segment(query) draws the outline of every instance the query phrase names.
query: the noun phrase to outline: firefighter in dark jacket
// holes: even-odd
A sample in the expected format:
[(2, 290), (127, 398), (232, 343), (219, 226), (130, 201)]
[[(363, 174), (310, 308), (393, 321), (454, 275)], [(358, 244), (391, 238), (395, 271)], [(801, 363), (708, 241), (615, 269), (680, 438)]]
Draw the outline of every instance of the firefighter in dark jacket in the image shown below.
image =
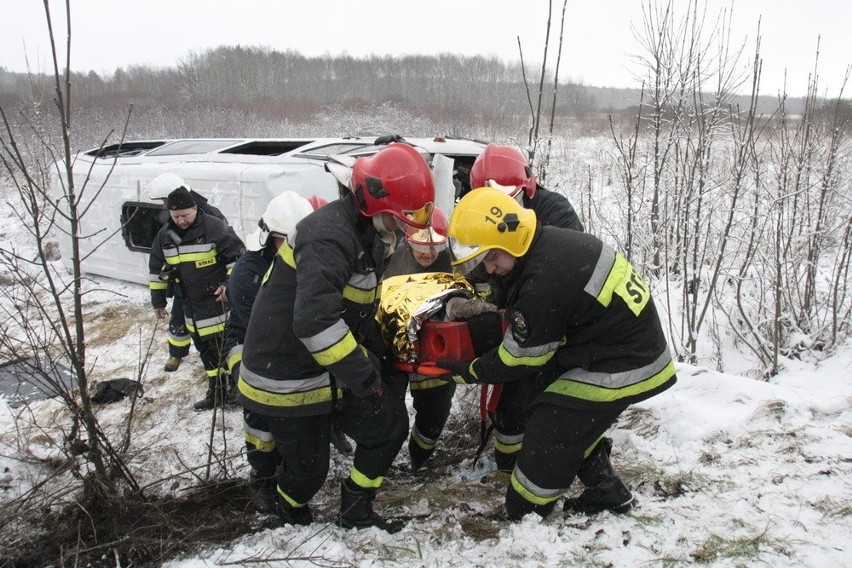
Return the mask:
[[(520, 150), (509, 146), (491, 143), (476, 159), (470, 171), (471, 188), (492, 187), (500, 190), (516, 200), (520, 205), (535, 212), (537, 220), (542, 226), (554, 226), (583, 232), (584, 227), (572, 205), (562, 194), (547, 190), (539, 186), (526, 157)], [(493, 415), (495, 441), (494, 452), (497, 469), (506, 472), (512, 472), (518, 452), (522, 446), (526, 421), (526, 412), (520, 405), (525, 396), (519, 390), (526, 388), (525, 383), (511, 383), (504, 386)], [(487, 299), (501, 308), (505, 306), (505, 293), (500, 280), (484, 274), (480, 265), (471, 279), (475, 282), (487, 281), (489, 292)]]
[[(184, 313), (180, 296), (175, 294), (174, 286), (170, 285), (167, 291), (167, 297), (173, 298), (168, 331), (168, 345), (169, 355), (164, 366), (165, 372), (172, 372), (177, 370), (183, 358), (188, 355), (191, 337), (185, 326)], [(219, 209), (211, 205), (206, 198), (196, 192), (179, 176), (173, 173), (165, 173), (156, 177), (152, 182), (149, 194), (150, 200), (161, 200), (164, 205), (163, 216), (159, 220), (164, 225), (168, 223), (169, 217), (168, 210), (165, 206), (166, 199), (170, 193), (179, 187), (186, 187), (199, 209), (207, 215), (219, 218), (227, 223), (225, 216)]]
[(350, 184), (351, 192), (304, 218), (279, 250), (257, 296), (244, 342), (239, 384), (242, 407), (265, 417), (283, 460), (277, 477), (278, 511), (283, 523), (304, 525), (313, 522), (309, 502), (322, 486), (329, 470), (329, 432), (332, 413), (344, 432), (356, 442), (352, 468), (341, 488), (340, 526), (347, 528), (376, 526), (393, 533), (402, 527), (401, 521), (388, 521), (373, 511), (372, 500), (408, 433), (406, 405), (383, 385), (378, 354), (384, 349), (375, 318), (379, 297), (379, 280), (387, 257), (394, 248), (397, 229), (408, 231), (428, 228), (435, 194), (431, 170), (423, 157), (410, 145), (393, 142), (371, 157), (361, 157), (354, 163)]
[[(423, 376), (421, 380), (410, 380), (409, 374), (404, 372), (395, 372), (390, 375), (390, 381), (395, 391), (404, 399), (406, 390), (410, 386), (415, 416), (408, 442), (411, 472), (422, 468), (434, 452), (438, 444), (438, 440), (449, 416), (456, 384), (452, 381)], [(434, 272), (453, 273), (446, 242), (447, 219), (440, 210), (434, 209), (432, 220), (432, 227), (408, 236), (397, 248), (383, 274), (383, 279), (401, 275)], [(412, 377), (422, 377), (412, 373)]]
[[(230, 309), (225, 341), (228, 358), (229, 380), (234, 382), (238, 378), (243, 344), (253, 305), (263, 278), (270, 266), (278, 249), (300, 220), (325, 203), (315, 196), (307, 199), (292, 191), (285, 191), (270, 201), (259, 221), (257, 230), (247, 236), (245, 242), (247, 250), (236, 262), (230, 275), (226, 292)], [(264, 417), (249, 410), (243, 409), (247, 461), (251, 467), (250, 486), (252, 491), (251, 504), (256, 512), (271, 513), (275, 511), (276, 491), (275, 477), (281, 457), (276, 448), (274, 439)], [(331, 437), (344, 454), (346, 449), (343, 445), (349, 443), (343, 438)], [(229, 394), (237, 395), (235, 385), (229, 383)]]
[(466, 274), (482, 263), (487, 273), (501, 278), (507, 292), (508, 327), (500, 346), (468, 363), (442, 362), (437, 364), (451, 371), (456, 381), (492, 383), (529, 382), (529, 415), (524, 442), (511, 476), (505, 500), (505, 515), (513, 521), (532, 511), (544, 516), (552, 511), (556, 501), (571, 485), (576, 475), (586, 486), (579, 498), (566, 500), (565, 509), (592, 513), (606, 509), (622, 513), (633, 505), (633, 496), (608, 461), (612, 442), (604, 434), (629, 405), (658, 394), (676, 383), (675, 370), (664, 333), (647, 285), (624, 257), (592, 235), (538, 224), (534, 213), (497, 189), (479, 188), (466, 195), (456, 206), (447, 231), (456, 272)]
[(169, 283), (173, 283), (184, 307), (186, 326), (199, 353), (208, 378), (208, 388), (204, 398), (193, 405), (196, 410), (208, 410), (225, 401), (226, 384), (221, 381), (220, 370), (224, 361), (224, 333), (228, 312), (225, 294), (227, 276), (236, 260), (244, 251), (243, 243), (226, 223), (199, 210), (188, 190), (183, 186), (169, 193), (167, 202), (170, 218), (168, 223), (161, 228), (153, 242), (149, 259), (150, 284), (152, 303), (156, 316), (161, 319), (168, 315), (166, 293)]

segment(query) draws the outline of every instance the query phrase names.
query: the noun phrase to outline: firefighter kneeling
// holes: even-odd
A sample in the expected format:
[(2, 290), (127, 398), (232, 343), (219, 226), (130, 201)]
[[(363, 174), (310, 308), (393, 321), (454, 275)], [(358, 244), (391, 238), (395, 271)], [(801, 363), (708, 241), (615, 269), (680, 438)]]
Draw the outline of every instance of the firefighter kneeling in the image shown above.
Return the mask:
[(457, 205), (451, 217), (448, 232), (454, 269), (464, 276), (481, 264), (489, 275), (499, 277), (507, 293), (507, 316), (509, 327), (500, 345), (469, 363), (438, 362), (457, 379), (466, 383), (504, 383), (526, 380), (528, 421), (525, 437), (507, 489), (504, 514), (511, 521), (533, 512), (546, 517), (577, 476), (587, 486), (579, 498), (566, 500), (565, 509), (590, 513), (606, 510), (625, 513), (633, 504), (633, 497), (608, 460), (612, 442), (604, 434), (630, 404), (647, 399), (671, 387), (676, 381), (674, 364), (648, 286), (624, 257), (592, 235), (538, 224), (535, 213), (520, 206), (514, 199), (496, 189), (480, 188), (469, 192)]

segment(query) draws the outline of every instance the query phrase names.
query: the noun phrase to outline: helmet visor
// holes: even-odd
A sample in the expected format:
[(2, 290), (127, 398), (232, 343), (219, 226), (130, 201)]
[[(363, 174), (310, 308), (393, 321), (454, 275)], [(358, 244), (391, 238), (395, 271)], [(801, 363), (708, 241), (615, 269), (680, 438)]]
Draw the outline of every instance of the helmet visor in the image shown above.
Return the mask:
[(428, 253), (434, 251), (440, 251), (446, 248), (446, 238), (438, 233), (432, 228), (422, 229), (413, 234), (406, 236), (408, 243), (412, 249), (419, 252)]
[[(434, 207), (434, 202), (431, 201), (424, 204), (424, 206), (416, 210), (402, 210), (400, 218), (406, 224), (416, 228), (417, 229), (423, 229), (428, 228)], [(406, 234), (410, 234), (407, 230)]]
[(498, 183), (492, 179), (486, 180), (486, 186), (492, 188), (497, 189), (513, 198), (517, 201), (522, 204), (522, 199), (523, 195), (522, 193), (523, 185), (513, 186), (505, 186)]
[(450, 254), (454, 272), (462, 276), (466, 276), (476, 268), (483, 260), (490, 250), (481, 248), (479, 245), (467, 245), (459, 242), (453, 237), (449, 237)]

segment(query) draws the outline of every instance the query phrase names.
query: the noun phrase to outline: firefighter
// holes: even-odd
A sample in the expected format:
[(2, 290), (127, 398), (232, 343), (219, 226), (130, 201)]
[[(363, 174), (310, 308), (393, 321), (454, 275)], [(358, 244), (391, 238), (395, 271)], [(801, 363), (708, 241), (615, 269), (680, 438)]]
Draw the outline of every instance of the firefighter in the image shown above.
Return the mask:
[[(164, 366), (165, 372), (173, 372), (177, 370), (183, 358), (188, 355), (191, 338), (185, 326), (184, 314), (180, 296), (175, 294), (174, 286), (170, 285), (167, 291), (167, 297), (173, 298), (168, 331), (168, 345), (169, 355)], [(165, 202), (169, 194), (179, 187), (186, 187), (199, 209), (206, 214), (221, 219), (227, 224), (227, 220), (222, 212), (217, 208), (211, 205), (206, 198), (196, 192), (179, 176), (173, 173), (165, 173), (156, 177), (152, 182), (149, 194), (150, 200), (161, 200), (164, 205), (164, 214), (160, 221), (163, 225), (167, 224), (169, 217)]]
[[(415, 416), (408, 442), (411, 472), (422, 468), (434, 452), (439, 438), (449, 416), (456, 385), (453, 381), (439, 379), (401, 372), (394, 372), (389, 375), (388, 381), (398, 396), (404, 399), (406, 390), (410, 386)], [(383, 274), (383, 279), (401, 275), (434, 272), (453, 273), (446, 242), (447, 218), (441, 211), (436, 209), (433, 214), (431, 227), (407, 236), (397, 248)]]
[[(230, 380), (235, 381), (238, 376), (244, 340), (252, 309), (262, 279), (268, 270), (278, 249), (300, 220), (312, 212), (314, 208), (308, 200), (291, 191), (286, 191), (272, 199), (267, 206), (258, 223), (258, 229), (245, 238), (246, 252), (236, 262), (230, 275), (226, 292), (230, 311), (226, 335), (227, 364)], [(243, 408), (246, 455), (250, 468), (251, 505), (257, 512), (272, 513), (275, 509), (275, 474), (281, 459), (264, 417)], [(229, 393), (237, 394), (233, 384)]]
[[(490, 143), (476, 159), (470, 171), (471, 188), (492, 187), (504, 192), (525, 208), (533, 210), (539, 223), (543, 225), (561, 227), (583, 232), (584, 227), (573, 207), (565, 196), (539, 186), (526, 157), (520, 150), (509, 146)], [(518, 452), (522, 446), (526, 421), (526, 411), (519, 405), (525, 396), (517, 390), (525, 388), (524, 382), (504, 385), (492, 417), (495, 437), (494, 452), (497, 470), (508, 473), (512, 471)], [(481, 265), (471, 278), (474, 284), (488, 282), (486, 298), (500, 307), (505, 307), (505, 291), (501, 287), (499, 279), (490, 278), (483, 273)]]
[(197, 410), (207, 410), (224, 403), (226, 386), (221, 379), (220, 372), (224, 356), (224, 332), (228, 314), (225, 292), (227, 275), (239, 256), (244, 252), (244, 246), (231, 227), (219, 219), (208, 215), (199, 209), (189, 191), (184, 185), (169, 193), (166, 202), (170, 217), (168, 223), (161, 228), (152, 244), (149, 260), (151, 299), (155, 314), (160, 320), (168, 316), (166, 294), (169, 284), (173, 284), (183, 305), (187, 328), (194, 344), (199, 353), (208, 378), (208, 387), (205, 397), (192, 406)]
[[(244, 338), (254, 302), (263, 277), (268, 270), (278, 249), (300, 220), (327, 202), (316, 196), (306, 199), (292, 191), (285, 191), (270, 201), (258, 223), (258, 229), (247, 236), (245, 242), (247, 251), (236, 262), (228, 280), (227, 295), (230, 311), (225, 341), (228, 358), (229, 380), (234, 381), (238, 378)], [(250, 485), (252, 492), (251, 503), (256, 512), (271, 513), (275, 511), (275, 474), (281, 459), (265, 418), (243, 408), (247, 460), (251, 468)], [(332, 444), (342, 453), (351, 453), (352, 449), (342, 432), (333, 423), (331, 435)], [(229, 395), (237, 395), (236, 385), (230, 384)]]
[(372, 500), (408, 433), (407, 411), (403, 401), (389, 393), (381, 378), (380, 357), (383, 347), (375, 316), (379, 298), (379, 279), (388, 256), (394, 249), (397, 229), (408, 232), (428, 228), (435, 195), (432, 173), (424, 158), (412, 147), (404, 143), (392, 143), (372, 156), (358, 158), (353, 167), (348, 193), (305, 218), (282, 244), (260, 287), (245, 338), (238, 383), (242, 407), (265, 417), (283, 461), (277, 475), (277, 509), (283, 523), (306, 525), (313, 521), (309, 502), (323, 484), (329, 471), (329, 428), (333, 417), (356, 444), (351, 471), (341, 486), (340, 526), (348, 528), (378, 527), (393, 533), (402, 528), (402, 521), (384, 519), (373, 510)]
[(469, 363), (439, 362), (462, 383), (501, 383), (528, 382), (529, 412), (525, 438), (507, 487), (504, 515), (513, 521), (532, 511), (544, 516), (552, 511), (556, 502), (578, 476), (586, 488), (579, 497), (565, 501), (564, 509), (592, 513), (607, 509), (623, 513), (633, 506), (633, 496), (608, 461), (612, 443), (604, 434), (628, 406), (664, 391), (676, 382), (675, 369), (653, 300), (645, 282), (624, 257), (592, 235), (539, 224), (534, 211), (524, 208), (506, 194), (491, 188), (478, 188), (467, 194), (455, 207), (448, 230), (453, 265), (459, 274), (467, 274), (481, 264), (487, 273), (500, 278), (507, 293), (508, 328), (499, 346)]

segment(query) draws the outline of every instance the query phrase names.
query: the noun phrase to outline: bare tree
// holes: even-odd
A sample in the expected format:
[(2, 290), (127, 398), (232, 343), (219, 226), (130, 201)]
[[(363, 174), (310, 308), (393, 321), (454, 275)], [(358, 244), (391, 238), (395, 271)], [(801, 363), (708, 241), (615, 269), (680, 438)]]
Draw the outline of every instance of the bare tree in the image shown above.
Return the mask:
[[(83, 480), (88, 499), (114, 498), (123, 486), (135, 492), (139, 487), (118, 451), (104, 433), (95, 416), (89, 391), (91, 364), (87, 359), (87, 343), (84, 307), (85, 281), (81, 267), (81, 241), (95, 236), (81, 234), (80, 220), (89, 210), (81, 205), (84, 193), (99, 191), (71, 173), (74, 159), (71, 144), (72, 119), (70, 57), (71, 37), (70, 2), (65, 3), (66, 34), (65, 61), (60, 64), (49, 1), (44, 0), (44, 10), (51, 46), (53, 73), (54, 114), (42, 116), (40, 107), (33, 115), (22, 112), (14, 119), (0, 106), (0, 116), (4, 131), (0, 143), (0, 159), (18, 197), (5, 200), (30, 235), (34, 254), (8, 243), (0, 244), (0, 265), (18, 286), (3, 286), (3, 293), (12, 301), (4, 303), (4, 322), (0, 332), (0, 345), (8, 358), (25, 356), (38, 380), (59, 395), (71, 417), (71, 424), (64, 431), (61, 446), (68, 460), (68, 469)], [(71, 248), (70, 275), (56, 263), (56, 238), (68, 239)], [(70, 387), (57, 377), (55, 369), (67, 366), (74, 380)]]

